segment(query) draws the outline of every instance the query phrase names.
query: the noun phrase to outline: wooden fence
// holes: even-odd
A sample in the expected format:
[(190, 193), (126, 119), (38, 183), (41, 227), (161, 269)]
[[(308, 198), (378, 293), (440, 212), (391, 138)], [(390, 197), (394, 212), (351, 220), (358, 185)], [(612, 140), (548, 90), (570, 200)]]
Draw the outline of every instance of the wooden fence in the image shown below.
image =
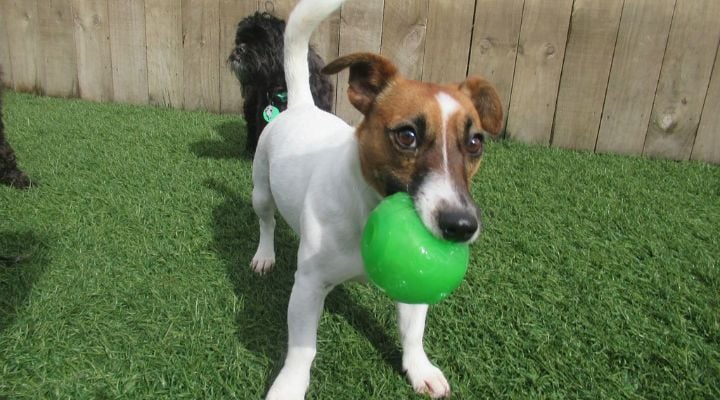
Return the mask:
[[(720, 0), (348, 0), (342, 10), (323, 23), (312, 39), (317, 49), (326, 60), (355, 51), (378, 52), (393, 59), (407, 77), (437, 82), (460, 81), (468, 74), (483, 74), (497, 86), (507, 112), (507, 134), (525, 142), (602, 152), (636, 154), (681, 160), (692, 159), (720, 162)], [(225, 63), (232, 48), (237, 21), (258, 9), (286, 17), (296, 0), (0, 0), (0, 64), (4, 66), (6, 83), (17, 90), (48, 95), (239, 113), (242, 102), (238, 84)], [(358, 115), (346, 101), (346, 75), (338, 76), (336, 112), (345, 119), (357, 123)]]

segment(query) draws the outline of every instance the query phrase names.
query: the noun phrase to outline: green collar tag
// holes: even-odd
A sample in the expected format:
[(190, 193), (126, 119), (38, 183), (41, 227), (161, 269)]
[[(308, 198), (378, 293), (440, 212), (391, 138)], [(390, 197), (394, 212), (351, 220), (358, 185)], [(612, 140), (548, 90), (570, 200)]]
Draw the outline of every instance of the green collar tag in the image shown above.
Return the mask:
[(279, 109), (276, 107), (272, 105), (268, 105), (263, 111), (263, 117), (265, 121), (269, 123), (270, 122), (277, 117), (280, 113)]

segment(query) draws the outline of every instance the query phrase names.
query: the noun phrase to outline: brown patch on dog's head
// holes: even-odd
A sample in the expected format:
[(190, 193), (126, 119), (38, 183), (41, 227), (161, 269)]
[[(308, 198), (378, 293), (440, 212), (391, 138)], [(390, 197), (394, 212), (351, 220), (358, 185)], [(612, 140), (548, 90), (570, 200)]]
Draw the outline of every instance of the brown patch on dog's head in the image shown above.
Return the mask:
[(350, 101), (365, 117), (356, 130), (362, 171), (367, 182), (383, 197), (400, 191), (407, 192), (414, 197), (416, 206), (428, 228), (437, 233), (443, 229), (432, 229), (444, 209), (464, 210), (475, 215), (475, 207), (469, 192), (470, 183), (480, 164), (485, 136), (498, 134), (502, 127), (502, 112), (500, 100), (491, 85), (482, 78), (472, 77), (458, 85), (439, 85), (404, 79), (391, 62), (385, 58), (374, 54), (360, 53), (342, 57), (330, 63), (323, 69), (323, 73), (335, 73), (350, 67), (348, 96)]

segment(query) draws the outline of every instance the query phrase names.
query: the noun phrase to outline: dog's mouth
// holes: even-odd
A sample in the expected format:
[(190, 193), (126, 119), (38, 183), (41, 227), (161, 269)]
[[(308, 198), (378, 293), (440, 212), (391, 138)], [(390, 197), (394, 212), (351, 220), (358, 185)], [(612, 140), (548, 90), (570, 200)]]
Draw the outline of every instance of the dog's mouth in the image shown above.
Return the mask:
[(391, 195), (398, 192), (407, 192), (412, 198), (417, 212), (423, 223), (432, 234), (441, 239), (463, 243), (473, 243), (478, 237), (482, 228), (480, 212), (468, 191), (457, 187), (445, 174), (429, 174), (416, 184), (402, 185), (397, 183), (386, 186), (386, 195)]
[(479, 210), (472, 204), (463, 205), (451, 204), (443, 200), (436, 201), (431, 196), (421, 195), (412, 197), (417, 211), (423, 223), (433, 235), (439, 238), (450, 241), (461, 243), (472, 243), (478, 238), (482, 227)]
[(232, 51), (229, 56), (227, 62), (230, 64), (239, 64), (242, 59), (242, 55), (245, 50), (245, 48), (241, 46), (236, 45), (236, 46)]
[(239, 79), (244, 75), (244, 73), (240, 56), (235, 50), (230, 55), (227, 60), (227, 64)]
[(254, 72), (253, 69), (259, 67), (248, 61), (253, 59), (248, 52), (248, 47), (236, 46), (231, 53), (227, 60), (228, 65), (235, 74), (238, 79), (242, 81), (248, 81), (248, 80)]

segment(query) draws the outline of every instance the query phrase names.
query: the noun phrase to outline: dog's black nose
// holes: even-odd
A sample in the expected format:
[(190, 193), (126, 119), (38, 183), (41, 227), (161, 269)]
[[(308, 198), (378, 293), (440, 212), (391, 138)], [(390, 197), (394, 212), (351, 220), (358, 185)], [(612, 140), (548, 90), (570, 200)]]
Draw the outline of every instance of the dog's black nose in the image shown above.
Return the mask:
[(479, 225), (477, 216), (466, 211), (449, 210), (451, 211), (444, 211), (439, 213), (438, 219), (438, 223), (444, 239), (457, 242), (464, 242), (472, 238), (478, 229)]

